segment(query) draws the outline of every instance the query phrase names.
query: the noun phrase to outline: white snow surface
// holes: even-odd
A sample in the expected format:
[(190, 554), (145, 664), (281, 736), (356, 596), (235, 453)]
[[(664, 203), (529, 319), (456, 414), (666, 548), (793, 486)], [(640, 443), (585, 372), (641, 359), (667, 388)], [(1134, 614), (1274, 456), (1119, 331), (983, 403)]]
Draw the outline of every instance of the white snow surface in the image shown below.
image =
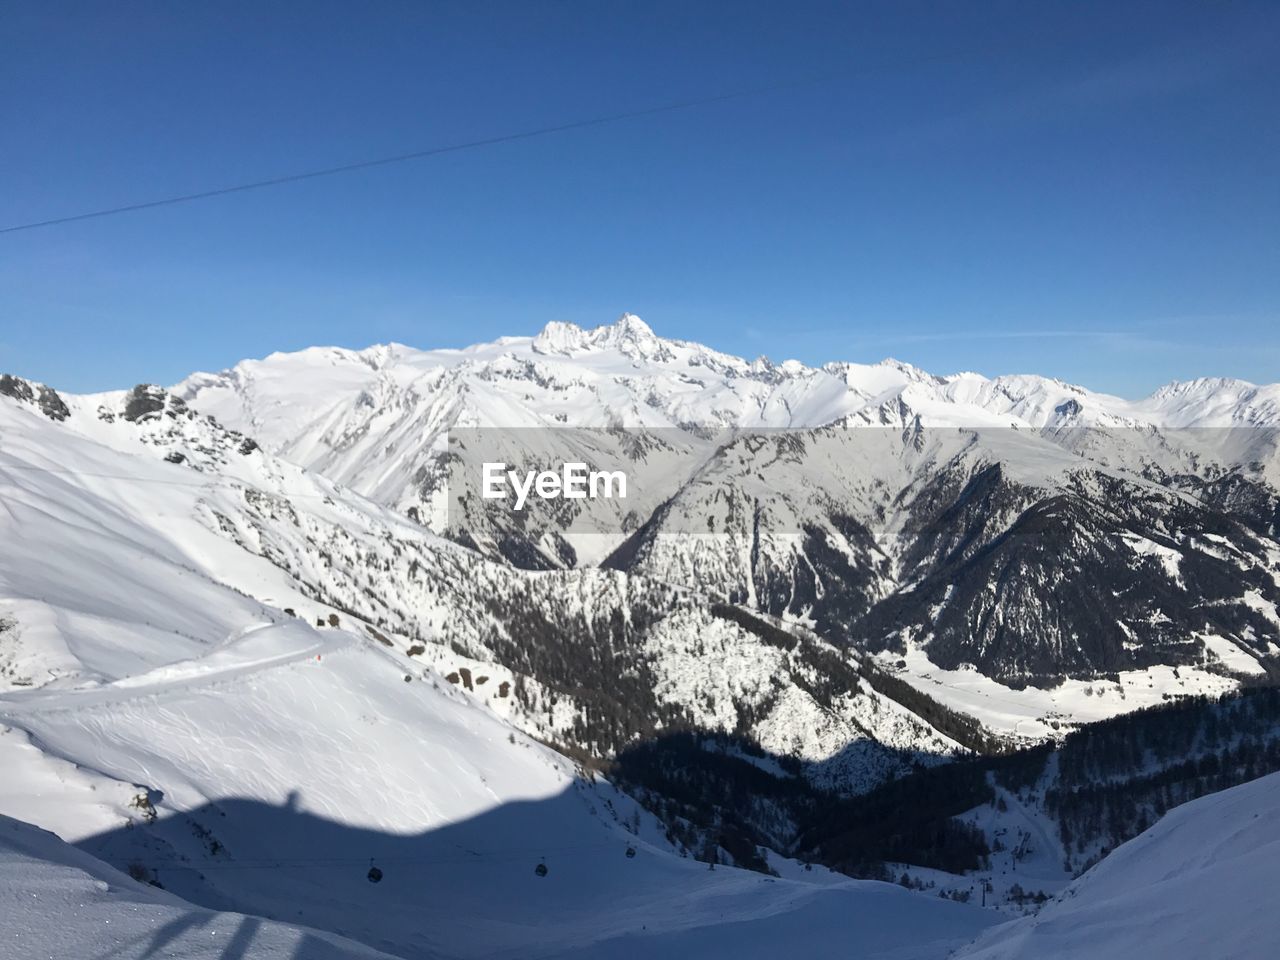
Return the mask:
[(1135, 957), (1157, 957), (1163, 960), (1199, 960), (1209, 957), (1237, 960), (1271, 960), (1280, 941), (1280, 914), (1264, 905), (1280, 881), (1280, 774), (1276, 774), (1192, 801), (1169, 812), (1151, 829), (1122, 845), (1067, 888), (1037, 914), (992, 929), (956, 955), (956, 960), (1078, 960), (1128, 960)]
[(323, 932), (252, 916), (199, 909), (166, 892), (138, 882), (45, 831), (0, 815), (0, 956), (17, 960), (108, 960), (147, 960), (161, 957), (185, 960), (238, 960), (248, 957), (276, 960), (387, 960), (388, 955)]
[[(1061, 738), (1080, 725), (1103, 720), (1123, 713), (1158, 706), (1175, 699), (1201, 695), (1215, 696), (1229, 693), (1237, 686), (1234, 680), (1195, 666), (1172, 667), (1161, 665), (1133, 671), (1121, 671), (1112, 679), (1066, 679), (1051, 689), (1030, 686), (1016, 690), (984, 676), (971, 666), (949, 671), (936, 666), (918, 645), (909, 644), (905, 657), (887, 653), (877, 658), (881, 666), (947, 706), (980, 720), (987, 729), (1025, 743)], [(1246, 671), (1257, 663), (1223, 642), (1223, 652), (1235, 651)]]
[[(658, 954), (764, 958), (801, 945), (810, 956), (941, 957), (993, 921), (989, 913), (882, 884), (845, 880), (778, 860), (779, 879), (678, 857), (653, 819), (622, 793), (521, 732), (501, 715), (511, 704), (462, 691), (421, 665), (447, 656), (437, 649), (415, 661), (398, 635), (387, 647), (345, 611), (338, 629), (283, 612), (330, 613), (285, 566), (332, 590), (350, 542), (352, 569), (366, 572), (405, 553), (429, 568), (431, 589), (492, 589), (521, 574), (477, 559), (329, 481), (256, 449), (238, 453), (238, 439), (178, 411), (134, 424), (109, 416), (121, 398), (69, 398), (69, 422), (56, 424), (28, 405), (0, 400), (0, 679), (0, 814), (52, 831), (80, 850), (14, 840), (3, 846), (5, 956), (221, 956), (374, 956), (373, 950), (403, 957), (623, 957)], [(164, 885), (163, 892), (84, 859), (90, 854)], [(425, 641), (439, 609), (430, 592), (418, 600)], [(723, 626), (718, 639), (731, 646), (739, 635)], [(115, 925), (118, 943), (98, 930)]]
[[(294, 622), (253, 629), (199, 658), (100, 686), (11, 692), (0, 700), (0, 719), (39, 742), (42, 752), (9, 755), (8, 774), (32, 792), (59, 775), (50, 765), (91, 770), (96, 789), (78, 791), (80, 802), (26, 809), (37, 821), (99, 855), (139, 865), (169, 890), (207, 906), (322, 928), (396, 955), (445, 957), (630, 956), (643, 949), (706, 956), (769, 956), (790, 941), (815, 956), (836, 956), (855, 946), (862, 956), (941, 956), (991, 921), (982, 911), (872, 882), (778, 879), (676, 857), (665, 845), (654, 821), (606, 782), (585, 777), (565, 758), (527, 739), (453, 687), (430, 680), (404, 681), (399, 661), (366, 638)], [(155, 820), (119, 803), (125, 793), (154, 797)], [(386, 873), (377, 885), (365, 878), (372, 864)]]
[(460, 350), (421, 350), (395, 343), (360, 350), (320, 347), (245, 361), (218, 373), (195, 373), (172, 389), (196, 407), (256, 437), (270, 449), (389, 506), (409, 505), (416, 470), (430, 459), (431, 448), (450, 427), (698, 427), (704, 430), (816, 427), (834, 423), (893, 427), (915, 422), (925, 427), (1006, 428), (1043, 432), (1052, 445), (1116, 466), (1148, 461), (1189, 470), (1198, 458), (1234, 464), (1259, 463), (1272, 481), (1280, 478), (1276, 428), (1280, 426), (1280, 384), (1258, 385), (1227, 378), (1172, 383), (1139, 400), (1128, 400), (1032, 374), (987, 378), (970, 372), (938, 377), (893, 359), (874, 364), (838, 362), (815, 368), (794, 361), (744, 360), (695, 343), (659, 337), (639, 318), (627, 313), (614, 323), (589, 330), (555, 321), (533, 337), (510, 337)]

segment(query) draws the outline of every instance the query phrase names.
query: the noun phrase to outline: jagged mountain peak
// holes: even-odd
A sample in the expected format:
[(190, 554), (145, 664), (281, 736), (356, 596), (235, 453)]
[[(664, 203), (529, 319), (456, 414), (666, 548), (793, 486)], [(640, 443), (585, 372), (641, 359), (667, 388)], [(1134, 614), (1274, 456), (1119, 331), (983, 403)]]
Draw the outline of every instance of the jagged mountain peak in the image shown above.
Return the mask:
[(1169, 397), (1227, 390), (1240, 393), (1252, 393), (1258, 389), (1257, 385), (1242, 379), (1227, 377), (1202, 377), (1189, 380), (1174, 380), (1158, 388), (1150, 395), (1151, 399), (1164, 399)]
[(173, 390), (193, 407), (258, 438), (268, 449), (348, 483), (384, 504), (402, 509), (418, 501), (414, 488), (435, 443), (452, 426), (655, 426), (713, 430), (813, 427), (842, 422), (878, 425), (918, 422), (922, 427), (1055, 428), (1280, 425), (1280, 388), (1257, 388), (1235, 380), (1170, 386), (1144, 400), (1130, 401), (1034, 374), (990, 377), (971, 372), (940, 377), (895, 358), (874, 363), (834, 362), (818, 367), (761, 357), (751, 361), (690, 341), (661, 337), (640, 317), (626, 312), (615, 321), (588, 329), (567, 321), (552, 321), (534, 336), (505, 338), (460, 349), (423, 350), (398, 344), (377, 345), (360, 351), (325, 346), (243, 362), (219, 374), (194, 374)]
[(56, 391), (46, 385), (8, 374), (0, 374), (0, 395), (6, 396), (23, 403), (31, 404), (36, 407), (46, 416), (53, 420), (65, 420), (69, 414), (65, 403)]
[(602, 328), (615, 333), (619, 336), (623, 336), (635, 339), (651, 338), (656, 337), (651, 327), (637, 315), (625, 311), (613, 324)]
[(534, 352), (542, 354), (559, 354), (570, 355), (573, 351), (582, 347), (587, 333), (576, 324), (566, 321), (550, 321), (532, 340), (531, 347)]
[(668, 360), (673, 359), (670, 343), (657, 336), (649, 325), (636, 315), (625, 312), (613, 323), (586, 330), (574, 323), (565, 321), (551, 321), (530, 341), (530, 348), (537, 354), (571, 356), (579, 353), (600, 350), (614, 350), (636, 359), (651, 359)]

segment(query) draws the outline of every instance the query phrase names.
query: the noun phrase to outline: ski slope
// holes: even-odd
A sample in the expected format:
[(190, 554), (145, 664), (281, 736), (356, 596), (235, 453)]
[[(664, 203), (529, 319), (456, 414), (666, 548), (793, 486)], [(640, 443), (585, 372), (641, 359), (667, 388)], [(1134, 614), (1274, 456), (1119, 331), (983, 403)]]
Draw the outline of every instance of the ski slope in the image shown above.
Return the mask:
[(1158, 957), (1164, 960), (1201, 960), (1208, 957), (1236, 960), (1271, 960), (1280, 944), (1280, 914), (1266, 906), (1280, 880), (1280, 773), (1178, 806), (1152, 828), (1118, 848), (1047, 905), (1038, 914), (991, 929), (973, 945), (957, 953), (956, 960), (1076, 960), (1128, 960), (1135, 957)]
[(160, 956), (185, 960), (238, 960), (247, 956), (267, 960), (386, 960), (387, 955), (322, 932), (248, 916), (215, 912), (192, 907), (171, 894), (137, 882), (52, 835), (20, 821), (0, 815), (0, 956), (16, 958), (78, 958), (84, 960), (146, 960)]
[[(206, 655), (98, 686), (13, 691), (0, 698), (0, 721), (41, 748), (6, 753), (10, 776), (31, 783), (56, 781), (59, 765), (93, 781), (77, 803), (25, 811), (39, 823), (122, 868), (130, 868), (195, 904), (323, 929), (402, 957), (622, 957), (650, 951), (707, 956), (774, 956), (789, 943), (812, 956), (941, 957), (992, 922), (990, 913), (877, 883), (837, 880), (819, 871), (811, 881), (776, 878), (725, 867), (714, 870), (671, 853), (652, 818), (605, 781), (584, 776), (570, 761), (521, 735), (476, 701), (430, 674), (406, 679), (401, 662), (365, 637), (294, 622), (258, 627), (216, 646)], [(114, 811), (101, 800), (121, 784)], [(121, 804), (125, 796), (151, 798), (139, 807)], [(371, 865), (384, 871), (378, 884), (366, 878)]]

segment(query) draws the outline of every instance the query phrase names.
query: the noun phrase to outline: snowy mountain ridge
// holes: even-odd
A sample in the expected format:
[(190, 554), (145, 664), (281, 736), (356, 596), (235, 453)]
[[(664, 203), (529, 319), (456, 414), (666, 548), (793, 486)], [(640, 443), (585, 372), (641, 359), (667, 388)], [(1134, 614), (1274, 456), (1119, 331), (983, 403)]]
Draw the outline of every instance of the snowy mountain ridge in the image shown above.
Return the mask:
[[(932, 376), (902, 363), (805, 365), (744, 360), (657, 335), (633, 317), (592, 331), (567, 325), (458, 351), (314, 349), (193, 376), (172, 391), (151, 385), (79, 397), (9, 375), (0, 380), (0, 766), (0, 813), (50, 828), (145, 882), (155, 881), (202, 907), (314, 927), (399, 956), (619, 956), (656, 946), (711, 955), (774, 955), (802, 929), (843, 952), (854, 914), (864, 955), (940, 957), (991, 923), (980, 911), (872, 883), (848, 883), (785, 858), (800, 826), (777, 796), (857, 795), (918, 769), (950, 771), (954, 757), (1045, 737), (1173, 697), (1269, 681), (1280, 650), (1274, 389), (1218, 380), (1173, 385), (1136, 404), (1036, 377)], [(450, 434), (491, 426), (596, 429), (603, 454), (623, 450), (627, 426), (670, 432), (635, 462), (711, 443), (675, 495), (592, 552), (589, 537), (560, 543), (537, 516), (521, 540), (480, 511), (460, 531), (429, 528)], [(635, 772), (634, 747), (678, 747), (689, 730), (696, 758), (748, 769), (771, 784), (736, 822), (727, 807), (696, 823)], [(0, 860), (41, 872), (64, 855), (38, 839), (0, 846)], [(781, 877), (706, 869), (689, 855), (774, 869)], [(184, 928), (238, 922), (166, 915), (171, 903), (137, 909)], [(282, 952), (306, 934), (263, 927)], [(630, 795), (588, 767), (632, 777)], [(486, 892), (496, 888), (516, 910), (498, 911)]]
[[(0, 896), (0, 919), (24, 957), (42, 948), (80, 952), (95, 922), (118, 925), (117, 954), (140, 958), (168, 948), (206, 956), (193, 937), (221, 938), (212, 955), (315, 956), (609, 957), (660, 944), (713, 956), (768, 956), (802, 931), (845, 946), (848, 916), (901, 919), (885, 926), (866, 922), (856, 940), (868, 956), (914, 953), (939, 958), (991, 922), (982, 912), (874, 883), (848, 881), (765, 853), (778, 878), (731, 868), (728, 850), (713, 873), (627, 794), (529, 736), (592, 745), (685, 717), (711, 728), (741, 723), (737, 701), (778, 752), (812, 753), (815, 773), (847, 786), (903, 773), (922, 747), (942, 756), (955, 746), (903, 707), (869, 689), (827, 692), (811, 658), (839, 653), (814, 641), (781, 651), (679, 596), (609, 570), (539, 576), (491, 562), (262, 449), (161, 390), (143, 386), (120, 394), (52, 399), (33, 388), (0, 399), (0, 483), (4, 490), (0, 560), (0, 758), (0, 814), (45, 827), (117, 867), (118, 875), (6, 819), (0, 861), (12, 895)], [(604, 696), (590, 700), (579, 667), (545, 660), (576, 647), (616, 651), (592, 683)], [(57, 932), (38, 923), (59, 908), (72, 922)], [(669, 669), (682, 662), (729, 668), (697, 674)], [(714, 659), (696, 656), (698, 643), (721, 647)], [(618, 628), (593, 648), (592, 630)]]
[[(660, 338), (638, 317), (625, 313), (617, 322), (590, 330), (555, 320), (533, 337), (513, 336), (461, 349), (423, 350), (399, 344), (378, 345), (360, 350), (315, 347), (296, 353), (275, 353), (261, 360), (247, 360), (220, 374), (195, 373), (173, 389), (186, 400), (214, 391), (240, 391), (249, 405), (274, 403), (273, 387), (288, 379), (304, 379), (308, 370), (326, 398), (375, 381), (427, 395), (438, 386), (439, 372), (512, 370), (511, 362), (543, 362), (552, 370), (579, 369), (584, 380), (643, 376), (670, 391), (662, 400), (690, 400), (689, 391), (679, 391), (681, 375), (719, 378), (697, 384), (709, 394), (707, 400), (679, 408), (664, 402), (658, 409), (699, 415), (667, 419), (666, 424), (722, 425), (727, 414), (736, 414), (733, 426), (817, 427), (901, 396), (925, 417), (938, 417), (938, 425), (1042, 427), (1084, 412), (1087, 422), (1175, 427), (1272, 426), (1280, 422), (1280, 384), (1260, 386), (1227, 377), (1168, 383), (1141, 400), (1126, 400), (1054, 379), (1029, 375), (985, 376), (967, 371), (939, 377), (891, 358), (873, 364), (833, 361), (816, 368), (791, 360), (776, 363), (762, 356), (753, 362), (688, 341)], [(763, 386), (748, 390), (738, 411), (724, 407), (719, 396), (741, 378)], [(610, 397), (600, 396), (600, 404), (628, 425), (627, 415), (644, 416), (643, 410), (609, 405)], [(800, 404), (781, 394), (797, 383), (805, 385)], [(538, 411), (526, 411), (527, 418), (545, 423), (556, 422)], [(217, 414), (215, 397), (205, 397), (204, 404)], [(584, 410), (579, 425), (599, 411)], [(1080, 410), (1059, 408), (1075, 399)], [(494, 422), (495, 427), (521, 424)], [(635, 425), (655, 425), (649, 419)]]
[[(986, 444), (1005, 431), (1042, 441), (1038, 450), (1001, 441), (1002, 448), (982, 455), (1053, 487), (1084, 460), (1102, 470), (1161, 482), (1184, 474), (1212, 482), (1229, 473), (1280, 490), (1280, 384), (1261, 387), (1230, 379), (1172, 383), (1140, 401), (1130, 401), (1043, 377), (1016, 375), (990, 379), (970, 372), (939, 377), (891, 359), (878, 364), (830, 363), (818, 369), (792, 361), (744, 360), (695, 343), (660, 338), (639, 318), (626, 314), (615, 323), (590, 330), (555, 321), (534, 337), (509, 337), (459, 350), (419, 350), (394, 343), (358, 351), (321, 347), (244, 362), (218, 374), (194, 374), (173, 388), (177, 397), (256, 438), (274, 452), (400, 512), (415, 511), (436, 532), (447, 532), (443, 487), (449, 431), (473, 429), (524, 430), (632, 430), (720, 442), (747, 431), (877, 428), (933, 433), (954, 429), (980, 431)], [(864, 504), (858, 519), (869, 523), (912, 483), (928, 479), (946, 464), (924, 460), (901, 471), (881, 456), (889, 475), (868, 478), (884, 489), (877, 500)], [(574, 545), (571, 552), (533, 537), (528, 548), (552, 566), (598, 564), (611, 547)], [(1042, 479), (1049, 445), (1066, 452)], [(494, 531), (466, 529), (472, 541), (484, 544)], [(596, 528), (616, 531), (619, 521), (602, 518)]]
[[(1276, 551), (1280, 517), (1280, 388), (1217, 378), (1175, 383), (1134, 402), (1039, 376), (933, 375), (895, 360), (875, 364), (748, 361), (687, 341), (659, 338), (639, 317), (589, 330), (554, 322), (534, 337), (510, 337), (460, 350), (422, 351), (395, 344), (358, 351), (315, 349), (245, 362), (219, 374), (195, 374), (174, 389), (193, 406), (260, 439), (267, 448), (500, 561), (534, 569), (612, 567), (703, 592), (814, 628), (829, 642), (848, 642), (907, 667), (912, 682), (924, 685), (928, 673), (976, 667), (984, 677), (1019, 688), (1119, 675), (1118, 690), (1170, 689), (1143, 671), (1164, 666), (1254, 675), (1268, 671), (1280, 649)], [(486, 504), (448, 504), (449, 436), (475, 428), (498, 428), (507, 462), (538, 462), (567, 430), (590, 431), (596, 454), (669, 480), (637, 510), (593, 503), (570, 512), (572, 530), (558, 507), (504, 522)], [(1064, 555), (1080, 567), (1080, 595), (1108, 597), (1107, 582), (1136, 569), (1154, 603), (1137, 604), (1117, 596), (1101, 617), (1084, 616), (1079, 604), (1044, 605)], [(1223, 615), (1198, 623), (1200, 598), (1187, 571), (1244, 582), (1235, 594), (1214, 588)], [(963, 583), (1007, 582), (1019, 599), (996, 600), (997, 620), (977, 593), (961, 604), (944, 602)], [(619, 438), (626, 429), (656, 438), (638, 458)], [(528, 446), (531, 427), (542, 429), (546, 448)], [(718, 452), (709, 458), (681, 452), (709, 445)], [(1233, 547), (1224, 555), (1213, 539), (1225, 536)], [(1028, 554), (1030, 529), (1044, 544)], [(1219, 689), (1208, 676), (1191, 689)], [(932, 666), (913, 667), (920, 649)]]

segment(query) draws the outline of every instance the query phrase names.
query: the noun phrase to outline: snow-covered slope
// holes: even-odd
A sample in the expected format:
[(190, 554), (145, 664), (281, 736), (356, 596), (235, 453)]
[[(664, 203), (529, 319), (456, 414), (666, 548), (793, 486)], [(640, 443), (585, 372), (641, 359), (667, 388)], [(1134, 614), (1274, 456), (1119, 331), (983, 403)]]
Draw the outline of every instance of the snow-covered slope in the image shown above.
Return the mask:
[[(586, 776), (565, 758), (518, 734), (494, 714), (435, 675), (406, 679), (400, 659), (368, 637), (291, 622), (252, 629), (198, 657), (103, 685), (13, 692), (0, 699), (0, 719), (11, 728), (5, 760), (9, 789), (28, 799), (27, 815), (133, 875), (202, 905), (321, 928), (401, 956), (476, 957), (628, 956), (638, 950), (691, 949), (705, 956), (767, 956), (787, 941), (821, 957), (856, 948), (862, 956), (940, 956), (990, 922), (983, 912), (871, 882), (772, 878), (724, 867), (717, 870), (673, 854), (652, 818), (603, 780)], [(60, 804), (45, 806), (40, 793), (65, 777), (89, 789), (52, 788)]]
[(1280, 915), (1264, 904), (1280, 879), (1280, 774), (1275, 774), (1177, 807), (1146, 832), (1121, 846), (1049, 903), (1037, 914), (990, 930), (973, 945), (956, 953), (956, 960), (1058, 960), (1160, 957), (1169, 960), (1198, 960), (1209, 957), (1255, 960), (1273, 957), (1280, 942)]
[(115, 960), (146, 960), (157, 957), (209, 960), (250, 957), (266, 960), (388, 960), (388, 955), (331, 934), (252, 916), (210, 911), (193, 906), (164, 891), (140, 883), (47, 832), (8, 817), (0, 816), (0, 955), (15, 958), (70, 958), (111, 957)]
[[(955, 704), (1006, 735), (1038, 737), (1182, 692), (1218, 692), (1277, 668), (1280, 588), (1274, 481), (1276, 390), (1228, 382), (1177, 385), (1135, 404), (1037, 378), (934, 377), (903, 364), (807, 366), (742, 360), (655, 335), (635, 317), (589, 332), (568, 325), (463, 351), (313, 349), (190, 378), (176, 395), (154, 387), (76, 398), (9, 376), (0, 383), (0, 814), (52, 829), (115, 866), (204, 908), (302, 924), (400, 956), (515, 957), (677, 955), (938, 957), (991, 922), (976, 908), (801, 868), (756, 844), (784, 849), (798, 826), (762, 800), (745, 857), (764, 857), (780, 877), (707, 867), (684, 855), (718, 834), (669, 832), (627, 795), (544, 744), (601, 762), (685, 727), (725, 735), (709, 745), (782, 782), (794, 775), (851, 794), (989, 741), (979, 725), (918, 694)], [(429, 528), (445, 504), (446, 434), (493, 426), (594, 428), (591, 455), (632, 457), (677, 481), (675, 493), (582, 513), (594, 537), (554, 540), (549, 510), (518, 530), (476, 511), (446, 539)], [(636, 443), (624, 426), (661, 427), (663, 442)], [(264, 946), (312, 934), (263, 926)], [(513, 460), (545, 443), (514, 438)], [(741, 753), (732, 736), (767, 752)]]
[[(50, 829), (133, 876), (201, 906), (314, 927), (402, 956), (623, 956), (648, 942), (716, 944), (737, 957), (804, 932), (818, 955), (844, 941), (847, 916), (900, 916), (903, 923), (859, 932), (869, 955), (906, 950), (936, 957), (989, 922), (985, 915), (881, 885), (847, 882), (772, 857), (781, 878), (702, 864), (680, 855), (655, 820), (622, 793), (522, 732), (568, 735), (584, 717), (571, 696), (483, 656), (522, 649), (536, 657), (555, 651), (527, 635), (530, 614), (562, 643), (583, 641), (569, 624), (635, 620), (633, 668), (683, 662), (695, 623), (737, 664), (732, 681), (746, 698), (788, 670), (805, 671), (804, 650), (776, 651), (735, 623), (713, 620), (677, 592), (644, 588), (642, 604), (629, 599), (629, 577), (613, 572), (536, 575), (492, 563), (308, 471), (272, 456), (159, 390), (143, 388), (116, 395), (59, 398), (56, 418), (33, 396), (0, 398), (0, 481), (4, 489), (0, 573), (6, 688), (0, 695), (0, 812)], [(840, 694), (851, 715), (843, 719), (798, 686), (760, 716), (801, 753), (811, 745), (842, 753), (873, 729), (915, 746), (951, 746), (912, 714), (871, 691)], [(714, 671), (665, 686), (648, 680), (636, 686), (678, 713), (726, 680)], [(884, 777), (891, 752), (873, 740), (854, 776)], [(610, 697), (628, 694), (619, 645), (601, 675), (612, 674)], [(583, 735), (609, 731), (607, 716)]]
[[(55, 421), (33, 404), (0, 398), (0, 479), (6, 491), (0, 525), (9, 548), (0, 554), (0, 688), (105, 683), (197, 656), (254, 626), (300, 619), (353, 623), (401, 655), (407, 672), (431, 665), (531, 734), (606, 756), (635, 738), (678, 722), (749, 734), (777, 753), (813, 762), (815, 774), (841, 788), (860, 789), (956, 748), (956, 744), (894, 702), (856, 684), (857, 659), (814, 637), (780, 650), (731, 620), (715, 617), (699, 596), (624, 573), (594, 570), (535, 575), (484, 559), (321, 477), (267, 453), (159, 390), (141, 388), (115, 396), (65, 398), (66, 415)], [(848, 674), (833, 687), (832, 666)], [(719, 651), (713, 662), (701, 655), (709, 646)]]

